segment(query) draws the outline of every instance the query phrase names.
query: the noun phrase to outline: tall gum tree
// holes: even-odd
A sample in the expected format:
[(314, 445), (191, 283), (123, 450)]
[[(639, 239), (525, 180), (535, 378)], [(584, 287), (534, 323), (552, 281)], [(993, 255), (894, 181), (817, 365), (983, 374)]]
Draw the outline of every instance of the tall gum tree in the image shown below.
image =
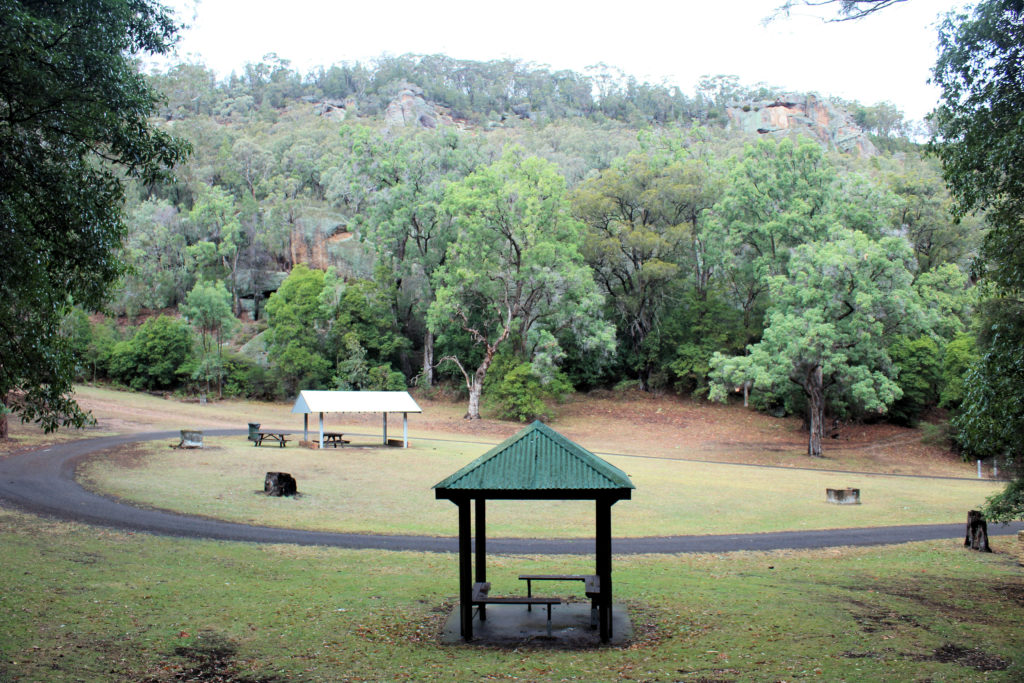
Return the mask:
[(732, 360), (716, 353), (712, 359), (712, 397), (723, 400), (737, 378), (750, 378), (762, 389), (784, 391), (787, 383), (799, 386), (807, 402), (809, 431), (808, 456), (821, 457), (826, 405), (830, 394), (840, 394), (863, 411), (884, 412), (901, 394), (894, 365), (887, 351), (899, 336), (927, 333), (933, 318), (922, 305), (921, 298), (913, 283), (914, 256), (905, 239), (891, 236), (876, 241), (861, 232), (835, 226), (826, 239), (794, 248), (785, 274), (774, 276), (769, 282), (773, 302), (767, 316), (767, 326), (760, 342), (749, 346), (747, 356)]
[(583, 348), (606, 354), (613, 344), (613, 329), (601, 319), (602, 298), (579, 251), (583, 226), (571, 215), (563, 179), (551, 163), (534, 157), (526, 157), (521, 149), (511, 148), (497, 161), (446, 187), (442, 209), (453, 218), (457, 236), (449, 245), (444, 263), (435, 271), (434, 284), (436, 296), (428, 311), (428, 325), (440, 337), (453, 327), (470, 337), (476, 369), (469, 365), (469, 356), (447, 355), (439, 362), (453, 362), (464, 376), (469, 395), (466, 419), (479, 419), (484, 380), (496, 353), (515, 335), (521, 340), (542, 339), (549, 355), (557, 332), (570, 330)]

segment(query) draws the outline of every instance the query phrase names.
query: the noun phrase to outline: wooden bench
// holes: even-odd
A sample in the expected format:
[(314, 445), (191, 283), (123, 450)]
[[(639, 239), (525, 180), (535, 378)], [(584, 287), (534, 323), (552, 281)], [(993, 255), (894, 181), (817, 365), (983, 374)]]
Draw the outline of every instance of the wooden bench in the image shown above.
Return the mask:
[(584, 583), (586, 597), (591, 598), (591, 623), (596, 626), (597, 622), (597, 601), (600, 595), (600, 577), (596, 575), (573, 575), (551, 574), (522, 574), (518, 578), (527, 582), (527, 596), (532, 597), (532, 581), (580, 581)]
[(256, 433), (254, 441), (254, 446), (261, 446), (264, 441), (270, 441), (277, 442), (280, 447), (284, 447), (289, 440), (287, 437), (291, 436), (291, 433), (279, 432), (268, 432), (260, 431)]
[(471, 603), (480, 607), (480, 621), (486, 621), (486, 614), (485, 607), (489, 604), (526, 604), (531, 611), (533, 605), (545, 605), (547, 609), (547, 635), (552, 636), (552, 624), (551, 609), (553, 605), (561, 604), (561, 600), (557, 598), (527, 597), (492, 597), (488, 595), (491, 586), (490, 582), (474, 583)]

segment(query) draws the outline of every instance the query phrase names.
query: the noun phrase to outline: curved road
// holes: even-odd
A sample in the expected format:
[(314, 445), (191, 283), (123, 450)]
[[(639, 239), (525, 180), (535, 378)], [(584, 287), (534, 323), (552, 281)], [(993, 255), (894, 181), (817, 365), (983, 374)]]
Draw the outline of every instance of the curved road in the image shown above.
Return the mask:
[[(310, 531), (240, 524), (158, 510), (138, 508), (85, 490), (75, 481), (75, 467), (92, 453), (136, 441), (179, 438), (178, 431), (133, 434), (76, 441), (0, 459), (0, 501), (34, 513), (125, 530), (183, 537), (262, 543), (282, 543), (350, 548), (457, 553), (457, 538), (402, 535), (372, 535)], [(612, 542), (616, 554), (718, 552), (745, 550), (804, 549), (834, 546), (879, 545), (928, 540), (958, 538), (964, 535), (964, 523), (725, 535), (618, 538)], [(502, 554), (594, 554), (594, 539), (488, 539), (488, 552)], [(1024, 530), (1024, 523), (994, 526), (989, 531), (993, 535)], [(246, 434), (245, 430), (207, 430), (206, 435), (217, 436)]]

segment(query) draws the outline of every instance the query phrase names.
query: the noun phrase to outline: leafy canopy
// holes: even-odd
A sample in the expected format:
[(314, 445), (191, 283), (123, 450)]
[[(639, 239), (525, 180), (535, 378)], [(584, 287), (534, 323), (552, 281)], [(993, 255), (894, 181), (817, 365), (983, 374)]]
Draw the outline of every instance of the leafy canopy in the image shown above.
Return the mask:
[(62, 425), (82, 425), (87, 419), (70, 396), (74, 362), (57, 326), (73, 301), (91, 310), (102, 306), (109, 287), (120, 277), (125, 267), (118, 252), (126, 233), (122, 212), (124, 174), (150, 182), (185, 156), (187, 147), (148, 123), (158, 98), (134, 65), (132, 55), (168, 52), (178, 31), (168, 10), (149, 0), (76, 0), (42, 3), (3, 0), (0, 4), (0, 142), (0, 220), (5, 265), (0, 271), (0, 400), (25, 420), (38, 420), (48, 432)]

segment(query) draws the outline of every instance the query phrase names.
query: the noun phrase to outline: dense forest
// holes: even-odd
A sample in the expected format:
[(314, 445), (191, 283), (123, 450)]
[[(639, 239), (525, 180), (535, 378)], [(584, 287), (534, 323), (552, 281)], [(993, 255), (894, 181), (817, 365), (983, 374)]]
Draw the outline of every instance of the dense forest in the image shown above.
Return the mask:
[(969, 216), (955, 219), (939, 163), (914, 142), (923, 132), (891, 105), (832, 101), (722, 76), (704, 79), (690, 95), (675, 87), (643, 83), (602, 65), (582, 74), (511, 61), (471, 62), (440, 56), (400, 56), (300, 73), (272, 55), (221, 81), (201, 64), (185, 63), (148, 77), (164, 99), (153, 125), (191, 144), (192, 154), (164, 181), (133, 180), (129, 193), (126, 257), (132, 267), (103, 317), (76, 310), (65, 322), (83, 379), (106, 379), (138, 389), (268, 398), (292, 397), (298, 388), (399, 389), (458, 392), (468, 403), (467, 416), (493, 415), (524, 420), (544, 415), (552, 402), (572, 391), (629, 388), (721, 399), (735, 394), (766, 411), (807, 415), (811, 454), (821, 454), (821, 439), (844, 420), (885, 419), (911, 425), (936, 408), (955, 412), (964, 393), (963, 374), (976, 355), (970, 317), (979, 293), (969, 270), (983, 237), (982, 222)]

